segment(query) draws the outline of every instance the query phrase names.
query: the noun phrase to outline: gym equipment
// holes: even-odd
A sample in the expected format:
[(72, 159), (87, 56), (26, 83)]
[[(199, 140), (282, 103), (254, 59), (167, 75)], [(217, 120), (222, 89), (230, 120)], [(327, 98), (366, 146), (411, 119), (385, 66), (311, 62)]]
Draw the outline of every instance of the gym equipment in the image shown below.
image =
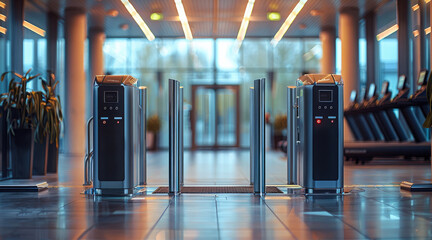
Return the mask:
[(346, 111), (345, 109), (344, 115), (356, 141), (363, 141), (364, 139), (360, 129), (354, 117), (358, 104), (357, 99), (357, 94), (356, 90), (351, 91), (350, 100), (350, 104)]
[[(415, 107), (419, 104), (423, 104), (416, 96), (423, 96), (420, 92), (408, 99), (409, 89), (407, 86), (407, 81), (405, 75), (400, 75), (398, 83), (398, 94), (390, 101), (389, 93), (385, 93), (383, 96), (375, 105), (363, 110), (365, 112), (371, 112), (378, 117), (381, 126), (386, 126), (389, 133), (393, 129), (400, 141), (407, 141), (409, 133), (402, 124), (403, 120), (412, 134), (414, 142), (357, 142), (345, 143), (344, 150), (345, 157), (349, 159), (360, 160), (370, 159), (374, 157), (395, 157), (399, 156), (410, 157), (420, 157), (429, 158), (431, 153), (430, 144), (427, 140), (425, 132), (421, 128), (421, 124), (416, 113)], [(423, 74), (420, 74), (419, 85), (423, 85), (425, 81)], [(399, 109), (399, 117), (396, 116), (395, 109)], [(385, 87), (388, 88), (387, 82)]]
[(98, 195), (128, 195), (132, 194), (139, 181), (139, 167), (141, 167), (139, 161), (141, 144), (140, 137), (140, 131), (136, 131), (141, 128), (139, 97), (139, 91), (135, 84), (138, 80), (128, 75), (99, 75), (95, 77), (94, 92), (94, 112), (93, 145), (94, 149), (93, 174), (93, 185), (94, 193)]
[[(292, 144), (296, 144), (296, 148), (297, 159), (293, 159), (297, 166), (296, 169), (289, 170), (289, 172), (297, 171), (297, 183), (305, 188), (305, 193), (310, 194), (324, 192), (343, 193), (343, 87), (343, 82), (340, 75), (309, 74), (298, 78), (296, 90), (297, 112), (295, 120), (288, 120), (288, 124), (296, 124), (294, 135), (295, 134), (298, 140), (294, 143), (288, 139), (288, 143)], [(293, 167), (293, 163), (288, 163), (288, 167)], [(291, 111), (292, 106), (288, 106), (288, 112)], [(288, 132), (288, 136), (294, 133)]]

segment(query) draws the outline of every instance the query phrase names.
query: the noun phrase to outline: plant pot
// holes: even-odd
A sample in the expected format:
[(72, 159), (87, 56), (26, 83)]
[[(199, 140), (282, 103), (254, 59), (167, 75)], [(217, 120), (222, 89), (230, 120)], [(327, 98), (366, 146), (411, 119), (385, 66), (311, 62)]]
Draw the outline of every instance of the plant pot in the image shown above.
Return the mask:
[(34, 142), (33, 171), (33, 175), (46, 175), (47, 173), (47, 167), (48, 147), (48, 135), (43, 141), (38, 143)]
[(34, 134), (33, 129), (22, 128), (20, 129), (14, 129), (15, 136), (11, 132), (9, 135), (9, 149), (12, 165), (12, 177), (16, 179), (31, 179), (32, 177), (33, 162), (34, 140)]
[(158, 134), (153, 132), (147, 132), (146, 135), (146, 146), (148, 150), (155, 151), (158, 149), (158, 144), (157, 146), (158, 140)]
[(49, 143), (48, 141), (48, 148), (47, 167), (47, 172), (50, 173), (57, 173), (58, 168), (58, 164), (59, 150), (55, 143)]
[(147, 132), (146, 135), (146, 148), (149, 149), (153, 149), (154, 143), (155, 134), (152, 132)]

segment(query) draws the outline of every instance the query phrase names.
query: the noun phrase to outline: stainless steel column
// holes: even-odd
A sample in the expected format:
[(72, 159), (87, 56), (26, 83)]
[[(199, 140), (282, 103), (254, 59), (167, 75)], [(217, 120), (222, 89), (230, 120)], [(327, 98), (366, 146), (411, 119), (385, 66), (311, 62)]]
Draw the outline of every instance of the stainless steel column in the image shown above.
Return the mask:
[(179, 99), (179, 103), (178, 101), (179, 107), (179, 141), (178, 139), (179, 145), (179, 186), (180, 190), (184, 183), (184, 154), (183, 156), (184, 151), (183, 132), (183, 127), (184, 129), (183, 122), (183, 113), (184, 109), (183, 100), (183, 87), (180, 87), (179, 94), (180, 92)]
[(287, 89), (287, 173), (288, 179), (287, 184), (297, 184), (297, 174), (296, 167), (297, 169), (296, 154), (296, 120), (297, 116), (296, 111), (296, 94), (295, 92), (296, 88), (290, 85)]
[(139, 185), (147, 185), (147, 175), (146, 146), (146, 125), (147, 95), (147, 89), (144, 85), (139, 87), (140, 97), (140, 105), (141, 109), (140, 116), (140, 154), (139, 175)]
[(266, 186), (265, 181), (265, 172), (266, 168), (265, 163), (265, 103), (265, 79), (254, 80), (254, 118), (253, 122), (255, 128), (253, 129), (254, 139), (254, 193), (256, 194), (265, 195), (265, 190)]
[(169, 82), (169, 195), (177, 195), (179, 192), (178, 170), (179, 148), (179, 130), (178, 132), (179, 126), (179, 88), (180, 84), (178, 81), (170, 79)]
[(252, 86), (250, 89), (250, 185), (253, 185), (254, 183), (254, 126), (255, 128), (254, 121), (254, 89)]

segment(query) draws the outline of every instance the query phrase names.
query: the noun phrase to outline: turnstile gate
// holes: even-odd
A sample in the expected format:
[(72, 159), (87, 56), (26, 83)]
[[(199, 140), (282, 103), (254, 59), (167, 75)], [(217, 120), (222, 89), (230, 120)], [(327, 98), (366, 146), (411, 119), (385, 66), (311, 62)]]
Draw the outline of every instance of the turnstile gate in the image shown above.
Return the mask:
[(303, 76), (298, 80), (296, 88), (289, 87), (287, 91), (288, 99), (287, 98), (288, 110), (287, 120), (288, 128), (287, 150), (288, 158), (288, 184), (298, 184), (305, 189), (305, 193), (328, 192), (343, 193), (343, 187), (343, 83), (340, 75), (331, 75), (313, 74)]

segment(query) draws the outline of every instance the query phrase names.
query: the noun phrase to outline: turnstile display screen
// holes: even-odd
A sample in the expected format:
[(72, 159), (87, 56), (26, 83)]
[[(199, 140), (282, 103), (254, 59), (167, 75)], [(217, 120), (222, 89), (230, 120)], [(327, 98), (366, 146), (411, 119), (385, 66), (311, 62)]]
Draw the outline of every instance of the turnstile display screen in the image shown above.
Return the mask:
[(319, 90), (319, 102), (332, 102), (333, 98), (333, 91), (331, 90)]
[(118, 103), (118, 91), (105, 91), (104, 94), (104, 102), (107, 103)]

